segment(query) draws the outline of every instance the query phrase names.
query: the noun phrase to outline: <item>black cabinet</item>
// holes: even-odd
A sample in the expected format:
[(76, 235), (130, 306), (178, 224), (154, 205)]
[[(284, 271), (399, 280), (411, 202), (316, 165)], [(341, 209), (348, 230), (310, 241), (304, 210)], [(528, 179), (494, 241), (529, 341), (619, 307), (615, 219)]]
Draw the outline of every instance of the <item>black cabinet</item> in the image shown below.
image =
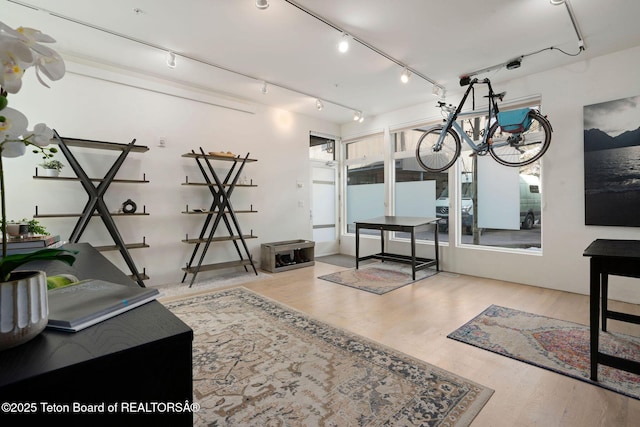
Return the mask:
[[(69, 333), (47, 329), (26, 344), (0, 352), (0, 402), (17, 411), (3, 410), (0, 414), (0, 425), (45, 425), (53, 421), (65, 425), (117, 425), (192, 426), (193, 418), (190, 412), (163, 412), (156, 404), (193, 402), (192, 349), (193, 331), (158, 301), (153, 301), (76, 333)], [(25, 264), (25, 268), (39, 268), (52, 275), (72, 271), (79, 279), (96, 278), (132, 286), (136, 286), (125, 274), (87, 243), (64, 245), (79, 252), (72, 268), (58, 261), (41, 261)], [(91, 413), (78, 405), (95, 405), (96, 413)], [(109, 405), (115, 410), (109, 413)], [(103, 409), (97, 406), (104, 403)], [(132, 411), (131, 403), (136, 405)]]

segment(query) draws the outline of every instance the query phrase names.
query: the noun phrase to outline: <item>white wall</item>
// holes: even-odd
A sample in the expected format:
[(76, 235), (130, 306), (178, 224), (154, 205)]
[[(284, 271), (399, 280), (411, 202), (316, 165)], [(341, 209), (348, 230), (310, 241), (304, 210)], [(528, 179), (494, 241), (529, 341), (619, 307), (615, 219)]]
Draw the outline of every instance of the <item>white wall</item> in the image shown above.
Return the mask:
[[(180, 242), (187, 235), (197, 237), (204, 217), (180, 214), (187, 206), (209, 208), (212, 199), (207, 188), (181, 186), (187, 175), (191, 182), (203, 180), (194, 160), (180, 157), (185, 153), (202, 148), (206, 151), (230, 151), (259, 160), (246, 166), (244, 175), (259, 186), (251, 189), (237, 188), (231, 198), (235, 209), (248, 209), (252, 204), (257, 214), (238, 214), (244, 234), (252, 231), (259, 238), (247, 240), (252, 256), (259, 263), (261, 243), (299, 238), (310, 239), (309, 186), (297, 187), (296, 182), (310, 182), (308, 152), (310, 130), (336, 136), (340, 130), (336, 125), (309, 117), (178, 87), (129, 73), (123, 73), (86, 63), (67, 61), (69, 72), (62, 80), (52, 83), (50, 89), (38, 85), (30, 69), (19, 94), (9, 96), (10, 106), (17, 108), (29, 118), (30, 124), (45, 122), (63, 136), (126, 143), (136, 137), (138, 145), (146, 145), (151, 149), (143, 154), (131, 153), (116, 177), (140, 179), (145, 175), (150, 184), (112, 184), (104, 198), (110, 211), (116, 211), (129, 197), (151, 214), (146, 217), (117, 217), (116, 222), (125, 242), (139, 242), (144, 237), (151, 248), (130, 250), (139, 270), (146, 268), (149, 286), (180, 282), (183, 268), (194, 246)], [(7, 190), (8, 219), (32, 218), (37, 204), (40, 213), (80, 213), (88, 198), (79, 182), (44, 181), (31, 179), (41, 158), (28, 152), (25, 156), (4, 161)], [(91, 177), (102, 177), (118, 152), (72, 149)], [(94, 218), (80, 240), (101, 245), (113, 244), (99, 218)], [(40, 219), (50, 232), (68, 239), (76, 220), (69, 218)], [(207, 262), (237, 259), (231, 243), (215, 244), (207, 256)], [(126, 272), (126, 266), (118, 252), (103, 253)], [(215, 278), (216, 271), (199, 274), (198, 279)], [(167, 138), (166, 148), (158, 147), (159, 137)], [(72, 175), (71, 167), (66, 167), (61, 175)], [(230, 106), (236, 109), (223, 108), (210, 103)]]
[[(584, 250), (595, 238), (640, 239), (640, 228), (584, 226), (583, 110), (583, 106), (640, 94), (640, 81), (637, 77), (637, 71), (640, 66), (640, 47), (631, 49), (497, 85), (496, 91), (507, 91), (506, 101), (538, 94), (542, 97), (542, 112), (548, 116), (554, 131), (550, 149), (543, 158), (543, 255), (529, 255), (466, 247), (462, 248), (450, 244), (441, 249), (443, 268), (448, 271), (498, 279), (585, 294), (589, 294), (588, 259), (581, 256)], [(435, 101), (430, 99), (425, 104), (371, 118), (361, 126), (345, 125), (342, 130), (343, 138), (387, 128), (398, 128), (404, 123), (416, 123), (440, 116), (434, 107)], [(611, 277), (610, 297), (640, 304), (640, 294), (637, 279)], [(354, 253), (353, 236), (343, 236), (343, 252)], [(423, 245), (419, 250), (423, 256), (432, 256), (433, 246)], [(446, 95), (449, 102), (455, 103), (460, 99), (461, 93)], [(406, 246), (392, 243), (391, 249), (406, 251)], [(364, 250), (375, 250), (377, 243), (372, 240)]]

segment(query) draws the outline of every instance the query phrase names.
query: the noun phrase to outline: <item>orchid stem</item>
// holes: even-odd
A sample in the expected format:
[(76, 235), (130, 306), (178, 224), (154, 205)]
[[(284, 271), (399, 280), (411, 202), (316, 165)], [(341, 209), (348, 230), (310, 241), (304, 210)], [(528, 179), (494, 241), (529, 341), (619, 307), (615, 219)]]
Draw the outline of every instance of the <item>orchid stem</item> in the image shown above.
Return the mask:
[(5, 258), (7, 253), (7, 239), (6, 232), (7, 228), (6, 217), (5, 187), (3, 166), (1, 153), (2, 151), (0, 148), (0, 189), (1, 209), (1, 213), (2, 227), (0, 227), (2, 234), (2, 258)]

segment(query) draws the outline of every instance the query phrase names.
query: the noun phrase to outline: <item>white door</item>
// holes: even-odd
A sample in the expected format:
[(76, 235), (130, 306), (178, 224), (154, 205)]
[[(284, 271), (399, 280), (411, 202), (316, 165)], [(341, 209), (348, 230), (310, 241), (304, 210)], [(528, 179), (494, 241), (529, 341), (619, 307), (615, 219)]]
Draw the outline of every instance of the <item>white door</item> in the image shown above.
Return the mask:
[(337, 181), (337, 167), (336, 162), (322, 162), (312, 161), (312, 203), (311, 210), (313, 233), (313, 239), (315, 242), (315, 257), (319, 256), (339, 253), (339, 244), (338, 235), (339, 225)]

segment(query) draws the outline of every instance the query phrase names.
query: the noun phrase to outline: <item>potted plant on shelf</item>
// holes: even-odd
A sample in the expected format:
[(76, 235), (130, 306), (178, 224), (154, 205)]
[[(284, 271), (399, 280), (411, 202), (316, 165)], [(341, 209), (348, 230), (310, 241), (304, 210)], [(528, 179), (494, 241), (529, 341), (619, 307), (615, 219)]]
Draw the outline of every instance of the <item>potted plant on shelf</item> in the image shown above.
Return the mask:
[(65, 165), (57, 159), (51, 159), (49, 158), (39, 165), (43, 168), (45, 176), (53, 176), (57, 177), (62, 169)]
[(53, 137), (53, 131), (43, 123), (36, 124), (32, 130), (28, 130), (28, 119), (19, 111), (8, 107), (8, 93), (17, 94), (22, 86), (22, 77), (28, 68), (34, 67), (38, 81), (48, 87), (42, 78), (41, 74), (54, 81), (63, 77), (65, 73), (64, 61), (58, 53), (42, 43), (56, 42), (53, 38), (35, 29), (22, 27), (14, 29), (0, 21), (0, 118), (0, 197), (2, 248), (2, 256), (0, 266), (0, 351), (21, 344), (33, 338), (43, 330), (48, 320), (48, 308), (46, 274), (41, 271), (17, 271), (18, 267), (32, 260), (60, 260), (69, 264), (74, 263), (75, 257), (71, 251), (56, 249), (47, 249), (25, 254), (16, 254), (7, 256), (7, 231), (4, 170), (2, 164), (4, 158), (18, 157), (24, 155), (28, 146), (32, 147), (34, 153), (39, 153), (47, 161), (58, 149), (47, 147)]

